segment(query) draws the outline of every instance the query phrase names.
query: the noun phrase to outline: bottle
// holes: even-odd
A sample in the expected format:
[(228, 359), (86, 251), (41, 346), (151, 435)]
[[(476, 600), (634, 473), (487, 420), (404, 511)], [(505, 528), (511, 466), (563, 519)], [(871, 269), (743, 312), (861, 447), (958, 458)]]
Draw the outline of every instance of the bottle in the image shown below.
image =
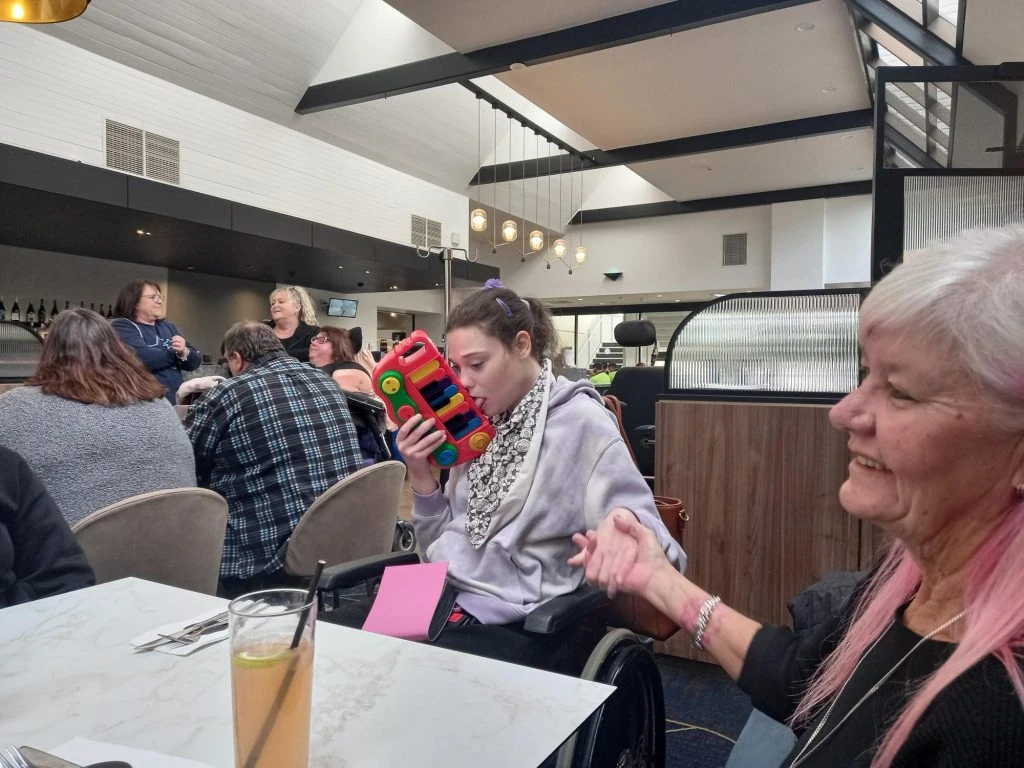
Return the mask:
[(66, 299), (64, 310), (66, 311), (70, 309), (70, 305), (69, 307), (70, 302), (67, 300)]
[(90, 304), (90, 309), (91, 311), (95, 311), (95, 304), (96, 303), (92, 302)]
[(44, 325), (47, 319), (44, 301), (45, 300), (41, 299), (39, 305), (37, 316), (37, 324), (40, 326)]
[(17, 297), (16, 295), (14, 303), (11, 310), (11, 320), (20, 322), (21, 318), (19, 305)]
[(34, 326), (36, 321), (36, 316), (33, 304), (30, 301), (26, 315), (26, 321), (29, 326)]
[(106, 315), (107, 320), (108, 319), (113, 319), (113, 313), (112, 309), (113, 305), (111, 303), (108, 307)]
[(85, 308), (85, 304), (84, 301), (80, 301), (80, 308)]
[(3, 301), (2, 297), (0, 297), (0, 321), (4, 321), (6, 318), (6, 312)]
[(54, 299), (51, 310), (50, 315), (50, 320), (51, 322), (55, 319), (59, 312), (59, 311), (56, 299)]
[(101, 317), (105, 316), (104, 304), (102, 302), (100, 305), (99, 312), (98, 312)]

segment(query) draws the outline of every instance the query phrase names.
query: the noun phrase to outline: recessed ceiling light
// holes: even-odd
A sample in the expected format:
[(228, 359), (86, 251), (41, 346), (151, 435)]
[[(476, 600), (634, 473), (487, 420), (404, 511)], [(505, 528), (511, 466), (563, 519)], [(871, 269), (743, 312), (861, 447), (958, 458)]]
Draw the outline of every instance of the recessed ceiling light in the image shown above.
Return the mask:
[(658, 299), (663, 297), (663, 294), (657, 294)]
[(815, 24), (807, 22), (798, 24), (793, 29), (798, 32), (806, 32), (811, 31), (815, 28)]
[(365, 274), (371, 274), (371, 270), (365, 270)]
[(682, 301), (681, 299), (674, 299), (675, 303), (678, 303)]
[(515, 62), (510, 65), (510, 69), (513, 71), (519, 71), (525, 69), (526, 65), (520, 62)]
[(712, 293), (711, 295), (716, 298), (725, 296), (725, 294), (719, 293)]
[(581, 298), (578, 298), (577, 301), (581, 302), (585, 299)]
[(139, 235), (143, 235), (145, 234), (144, 230), (140, 229), (137, 229), (136, 232)]
[(435, 283), (435, 287), (441, 287), (441, 283)]
[(830, 94), (836, 92), (837, 88), (833, 86), (826, 86), (821, 89), (821, 93), (826, 94)]
[(338, 269), (342, 269), (344, 268), (343, 265), (338, 265)]

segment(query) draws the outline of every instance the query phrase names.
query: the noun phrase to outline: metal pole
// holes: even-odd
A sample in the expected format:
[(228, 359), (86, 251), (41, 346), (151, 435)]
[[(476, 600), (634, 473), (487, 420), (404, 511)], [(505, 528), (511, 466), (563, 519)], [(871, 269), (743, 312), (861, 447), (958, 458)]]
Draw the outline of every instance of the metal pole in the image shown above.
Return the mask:
[(452, 287), (452, 250), (446, 247), (441, 254), (444, 266), (444, 320), (446, 325), (451, 311)]

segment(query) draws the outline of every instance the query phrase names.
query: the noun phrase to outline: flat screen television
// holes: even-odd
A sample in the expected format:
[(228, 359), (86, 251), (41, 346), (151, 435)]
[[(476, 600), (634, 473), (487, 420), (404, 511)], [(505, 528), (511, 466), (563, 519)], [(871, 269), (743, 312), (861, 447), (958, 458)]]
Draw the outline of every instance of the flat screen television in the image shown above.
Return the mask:
[(335, 298), (330, 298), (327, 312), (328, 316), (334, 317), (355, 318), (357, 314), (358, 300)]

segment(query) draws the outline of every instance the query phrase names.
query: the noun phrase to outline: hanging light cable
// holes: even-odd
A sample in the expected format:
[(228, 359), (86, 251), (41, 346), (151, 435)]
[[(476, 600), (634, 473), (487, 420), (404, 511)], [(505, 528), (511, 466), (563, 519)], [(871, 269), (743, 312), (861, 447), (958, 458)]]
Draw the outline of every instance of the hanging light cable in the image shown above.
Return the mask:
[[(512, 217), (512, 172), (511, 168), (512, 164), (512, 123), (513, 121), (510, 115), (509, 120), (508, 138), (509, 152), (508, 175), (508, 215)], [(516, 241), (518, 234), (518, 226), (513, 218), (509, 218), (502, 224), (502, 239), (507, 243), (511, 243)]]
[(526, 202), (525, 174), (526, 172), (526, 125), (522, 124), (522, 144), (523, 148), (522, 157), (522, 174), (521, 178), (522, 190), (522, 207), (520, 225), (520, 229), (524, 235), (524, 243), (521, 252), (521, 261), (525, 263), (526, 259), (527, 245), (525, 224)]
[[(482, 232), (486, 230), (488, 222), (486, 211), (482, 208), (475, 208), (470, 215), (470, 226), (473, 232)], [(478, 157), (477, 168), (482, 170), (482, 99), (477, 98), (478, 112)]]
[(581, 266), (585, 263), (587, 255), (586, 247), (583, 242), (583, 228), (584, 206), (583, 181), (582, 170), (582, 161), (579, 175), (580, 179), (580, 197), (579, 220), (579, 236), (580, 234), (579, 244), (575, 250), (574, 257), (576, 264)]
[[(551, 193), (551, 144), (549, 140), (547, 143), (547, 167), (548, 189), (548, 194), (546, 204), (545, 229), (546, 233), (550, 236), (550, 218), (552, 198)], [(545, 256), (546, 268), (548, 269), (552, 268), (550, 262)]]
[[(539, 226), (539, 155), (539, 134), (535, 134), (535, 155), (538, 173), (535, 176), (535, 211), (534, 222)], [(530, 249), (534, 252), (542, 250), (544, 246), (544, 236), (540, 229), (534, 229), (529, 236), (529, 241)], [(525, 175), (525, 166), (524, 168), (524, 177)]]
[[(564, 220), (562, 214), (562, 193), (563, 189), (562, 176), (562, 155), (560, 152), (559, 157), (559, 215), (559, 219), (558, 223), (560, 228), (564, 226)], [(567, 243), (561, 236), (553, 242), (552, 248), (554, 253), (557, 258), (562, 259), (565, 255), (567, 251)]]

